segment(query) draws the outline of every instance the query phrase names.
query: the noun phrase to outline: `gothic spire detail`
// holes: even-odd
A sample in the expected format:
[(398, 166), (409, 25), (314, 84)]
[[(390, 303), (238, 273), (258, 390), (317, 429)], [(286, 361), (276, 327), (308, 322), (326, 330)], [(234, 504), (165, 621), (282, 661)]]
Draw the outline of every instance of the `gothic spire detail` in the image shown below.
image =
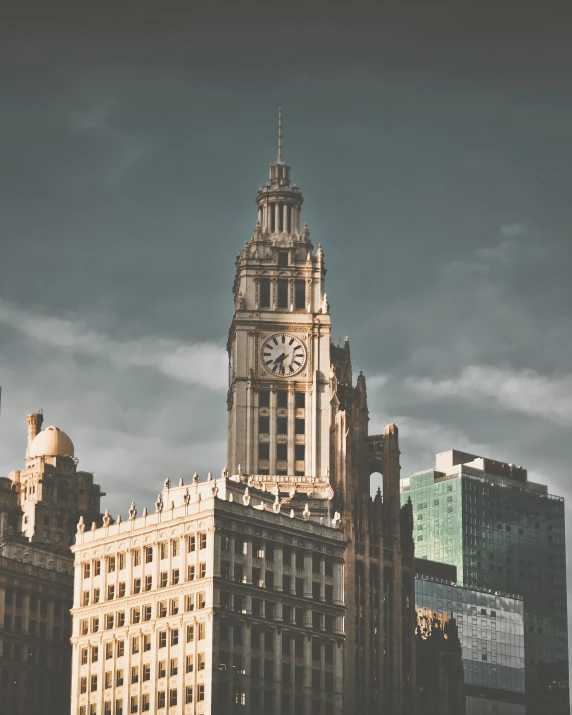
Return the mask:
[(283, 163), (282, 156), (282, 107), (279, 107), (278, 126), (278, 144), (277, 163)]

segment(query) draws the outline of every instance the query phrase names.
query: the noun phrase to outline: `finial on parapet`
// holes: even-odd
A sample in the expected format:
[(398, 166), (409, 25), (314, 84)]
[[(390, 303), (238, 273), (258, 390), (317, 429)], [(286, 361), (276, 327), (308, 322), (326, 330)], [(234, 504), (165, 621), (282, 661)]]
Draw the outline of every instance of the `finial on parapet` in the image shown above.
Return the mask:
[(195, 472), (193, 476), (193, 483), (198, 484), (200, 480), (200, 478), (197, 472)]
[(245, 492), (243, 496), (243, 504), (246, 506), (248, 506), (250, 502), (251, 497), (250, 496), (249, 489), (248, 485), (245, 490)]
[(120, 524), (122, 520), (121, 518), (121, 514), (118, 514), (116, 521), (117, 524)]
[(281, 508), (281, 505), (280, 500), (278, 494), (276, 494), (275, 499), (275, 500), (272, 506), (274, 513), (279, 513)]
[(208, 472), (207, 479), (207, 481), (212, 481), (213, 479), (213, 477), (212, 472)]
[(169, 478), (167, 477), (165, 480), (164, 485), (166, 489), (170, 489), (171, 486), (171, 482)]
[(183, 499), (185, 505), (188, 505), (190, 502), (190, 494), (187, 486)]
[(111, 518), (109, 514), (109, 510), (107, 509), (106, 509), (102, 520), (103, 526), (109, 526), (111, 522)]
[(277, 163), (282, 163), (282, 107), (279, 107), (278, 124), (278, 144)]
[(183, 477), (180, 477), (178, 486), (180, 487), (184, 486), (184, 481)]
[(336, 511), (332, 520), (332, 524), (334, 527), (338, 527), (341, 523), (341, 517), (340, 513)]
[(144, 507), (143, 510), (142, 515), (143, 517), (147, 517), (148, 513), (147, 507)]
[(137, 511), (135, 507), (135, 503), (133, 502), (131, 502), (131, 506), (129, 510), (129, 517), (131, 520), (135, 519), (137, 515)]
[(156, 513), (161, 512), (163, 509), (163, 505), (162, 496), (160, 493), (157, 498), (157, 500), (155, 504), (156, 508)]
[(306, 503), (305, 506), (304, 510), (302, 514), (303, 518), (307, 521), (310, 517), (311, 513), (309, 509), (308, 503)]
[(229, 473), (227, 467), (223, 468), (221, 475), (223, 479), (227, 479)]
[(83, 515), (81, 515), (78, 522), (77, 527), (77, 533), (80, 534), (84, 533), (85, 529), (85, 524), (84, 520)]

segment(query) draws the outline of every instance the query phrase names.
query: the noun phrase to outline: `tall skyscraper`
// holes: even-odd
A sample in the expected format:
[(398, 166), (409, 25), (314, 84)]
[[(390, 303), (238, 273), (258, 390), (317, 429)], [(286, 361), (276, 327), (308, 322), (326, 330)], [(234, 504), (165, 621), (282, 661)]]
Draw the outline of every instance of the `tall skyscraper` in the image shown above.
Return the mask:
[[(302, 191), (291, 185), (290, 168), (282, 159), (281, 117), (277, 160), (271, 165), (269, 181), (257, 194), (258, 219), (252, 237), (238, 253), (233, 291), (235, 311), (229, 333), (228, 467), (222, 479), (163, 491), (152, 516), (130, 514), (130, 520), (90, 531), (80, 525), (76, 546), (73, 682), (80, 682), (72, 697), (72, 715), (121, 715), (171, 707), (178, 713), (274, 713), (278, 715), (374, 714), (411, 715), (415, 706), (414, 667), (415, 602), (411, 504), (401, 505), (398, 430), (389, 424), (381, 435), (369, 435), (366, 381), (361, 373), (354, 385), (348, 339), (342, 347), (331, 344), (330, 306), (325, 291), (325, 256), (320, 245), (315, 252), (307, 226), (301, 226)], [(188, 562), (189, 545), (182, 537), (198, 531), (205, 534), (206, 551), (203, 562)], [(188, 657), (199, 658), (189, 631), (195, 620), (204, 622), (201, 669), (187, 670)], [(370, 474), (383, 473), (383, 496), (370, 497)], [(104, 563), (118, 552), (124, 555), (121, 578)], [(106, 603), (93, 605), (93, 589), (106, 596)], [(200, 574), (201, 614), (197, 613), (197, 568)], [(97, 645), (96, 662), (90, 662), (90, 647)], [(174, 558), (164, 570), (160, 561)], [(122, 641), (120, 656), (113, 643)]]
[(546, 486), (529, 481), (526, 470), (521, 467), (457, 451), (449, 451), (436, 455), (436, 468), (415, 474), (402, 482), (402, 502), (412, 500), (414, 516), (416, 556), (453, 564), (457, 567), (458, 581), (464, 585), (522, 595), (524, 604), (526, 692), (529, 715), (544, 711), (568, 715), (568, 656), (564, 500), (549, 494)]
[(49, 427), (42, 431), (43, 414), (28, 414), (28, 439), (25, 469), (11, 472), (8, 479), (0, 479), (0, 688), (1, 698), (0, 711), (16, 715), (51, 715), (69, 712), (71, 653), (69, 641), (71, 630), (70, 611), (73, 591), (73, 558), (70, 549), (80, 515), (91, 521), (99, 518), (100, 488), (93, 483), (93, 474), (78, 470), (73, 443), (66, 433), (56, 427)]

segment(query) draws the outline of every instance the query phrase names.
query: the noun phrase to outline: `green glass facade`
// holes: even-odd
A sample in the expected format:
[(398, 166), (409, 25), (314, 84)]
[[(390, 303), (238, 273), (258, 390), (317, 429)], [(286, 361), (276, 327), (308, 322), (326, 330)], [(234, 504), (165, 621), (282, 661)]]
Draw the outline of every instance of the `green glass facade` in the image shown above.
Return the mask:
[(525, 469), (518, 480), (509, 479), (462, 464), (445, 473), (434, 470), (416, 474), (402, 482), (402, 501), (412, 498), (416, 557), (453, 564), (457, 567), (457, 582), (470, 586), (523, 595), (524, 601), (526, 688), (529, 715), (535, 715), (548, 707), (553, 715), (568, 715), (568, 658), (564, 500), (547, 493), (546, 487), (527, 482)]

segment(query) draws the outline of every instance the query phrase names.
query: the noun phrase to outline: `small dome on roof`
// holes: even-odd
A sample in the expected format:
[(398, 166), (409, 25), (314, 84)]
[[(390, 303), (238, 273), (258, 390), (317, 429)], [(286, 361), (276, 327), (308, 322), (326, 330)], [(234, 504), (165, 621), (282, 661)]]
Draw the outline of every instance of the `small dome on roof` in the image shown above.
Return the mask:
[(51, 426), (40, 432), (39, 432), (30, 445), (28, 453), (29, 457), (52, 456), (63, 456), (74, 457), (74, 447), (73, 443), (67, 434), (59, 428), (54, 426)]

